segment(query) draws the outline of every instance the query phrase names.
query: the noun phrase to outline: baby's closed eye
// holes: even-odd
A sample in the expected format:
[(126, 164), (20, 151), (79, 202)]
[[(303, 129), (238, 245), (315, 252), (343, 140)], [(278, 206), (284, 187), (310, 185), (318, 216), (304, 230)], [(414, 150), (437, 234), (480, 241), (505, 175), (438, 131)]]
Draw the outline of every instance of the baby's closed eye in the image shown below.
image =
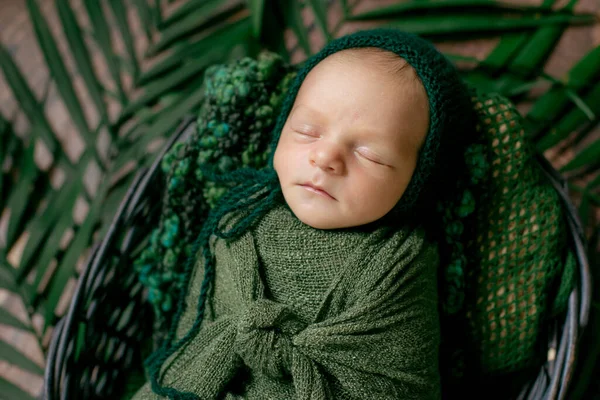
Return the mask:
[(296, 134), (302, 136), (316, 138), (320, 137), (320, 129), (314, 124), (302, 122), (296, 122), (291, 125), (291, 130)]
[(355, 154), (362, 158), (372, 163), (383, 166), (389, 166), (383, 158), (383, 157), (377, 154), (369, 148), (361, 146), (362, 147), (358, 147), (355, 151)]
[(318, 137), (320, 136), (316, 130), (309, 126), (305, 127), (303, 127), (295, 129), (294, 130), (296, 133), (301, 135), (314, 137)]

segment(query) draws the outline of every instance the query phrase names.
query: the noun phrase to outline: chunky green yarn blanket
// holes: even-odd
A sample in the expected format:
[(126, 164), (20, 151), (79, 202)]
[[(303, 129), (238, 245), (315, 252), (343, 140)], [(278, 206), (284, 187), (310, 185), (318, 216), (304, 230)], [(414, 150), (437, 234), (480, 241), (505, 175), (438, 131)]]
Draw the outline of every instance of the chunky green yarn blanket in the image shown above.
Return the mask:
[[(218, 238), (214, 243), (216, 265), (213, 289), (208, 298), (207, 310), (200, 331), (164, 363), (161, 372), (161, 383), (184, 393), (193, 393), (201, 399), (440, 399), (440, 385), (438, 355), (440, 338), (437, 288), (438, 254), (436, 246), (428, 242), (422, 229), (408, 228), (391, 233), (384, 227), (330, 231), (314, 229), (301, 223), (283, 203), (269, 212), (254, 229), (231, 243)], [(201, 256), (193, 273), (176, 337), (183, 337), (196, 320), (197, 304), (203, 273)], [(133, 399), (140, 400), (159, 399), (147, 382)]]

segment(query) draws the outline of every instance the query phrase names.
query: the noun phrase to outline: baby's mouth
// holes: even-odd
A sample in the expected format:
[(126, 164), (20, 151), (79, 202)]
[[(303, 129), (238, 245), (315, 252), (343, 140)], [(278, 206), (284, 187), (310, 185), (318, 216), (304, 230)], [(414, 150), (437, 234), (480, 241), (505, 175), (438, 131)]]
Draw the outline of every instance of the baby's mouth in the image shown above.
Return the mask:
[(336, 200), (333, 196), (321, 187), (313, 184), (309, 182), (302, 184), (299, 185), (309, 191), (330, 199)]

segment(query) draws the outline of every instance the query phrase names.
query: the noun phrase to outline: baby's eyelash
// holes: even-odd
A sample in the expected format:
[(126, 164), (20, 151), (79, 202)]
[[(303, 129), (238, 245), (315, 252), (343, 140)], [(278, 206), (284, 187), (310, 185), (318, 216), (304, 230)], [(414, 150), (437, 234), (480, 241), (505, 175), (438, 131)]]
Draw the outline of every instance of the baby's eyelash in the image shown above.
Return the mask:
[(359, 155), (361, 157), (376, 164), (384, 166), (386, 165), (377, 158), (376, 157), (364, 154), (357, 150), (354, 152)]
[(319, 136), (316, 132), (312, 131), (307, 131), (297, 130), (293, 130), (297, 133), (304, 136), (314, 137), (318, 137)]

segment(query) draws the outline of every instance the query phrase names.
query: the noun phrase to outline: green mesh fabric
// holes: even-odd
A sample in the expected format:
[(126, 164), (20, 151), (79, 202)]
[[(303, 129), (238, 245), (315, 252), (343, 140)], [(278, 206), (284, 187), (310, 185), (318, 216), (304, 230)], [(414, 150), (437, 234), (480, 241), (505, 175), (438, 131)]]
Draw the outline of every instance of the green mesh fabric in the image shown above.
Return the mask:
[(574, 259), (567, 249), (565, 217), (561, 202), (554, 188), (544, 175), (527, 140), (521, 117), (510, 101), (498, 95), (480, 94), (473, 99), (474, 107), (478, 114), (478, 132), (487, 143), (486, 148), (491, 169), (476, 193), (479, 208), (466, 226), (468, 233), (465, 251), (468, 261), (466, 284), (465, 315), (467, 327), (467, 365), (483, 374), (495, 374), (518, 370), (540, 361), (545, 355), (546, 343), (541, 333), (549, 316), (564, 309), (572, 285), (574, 272)]

